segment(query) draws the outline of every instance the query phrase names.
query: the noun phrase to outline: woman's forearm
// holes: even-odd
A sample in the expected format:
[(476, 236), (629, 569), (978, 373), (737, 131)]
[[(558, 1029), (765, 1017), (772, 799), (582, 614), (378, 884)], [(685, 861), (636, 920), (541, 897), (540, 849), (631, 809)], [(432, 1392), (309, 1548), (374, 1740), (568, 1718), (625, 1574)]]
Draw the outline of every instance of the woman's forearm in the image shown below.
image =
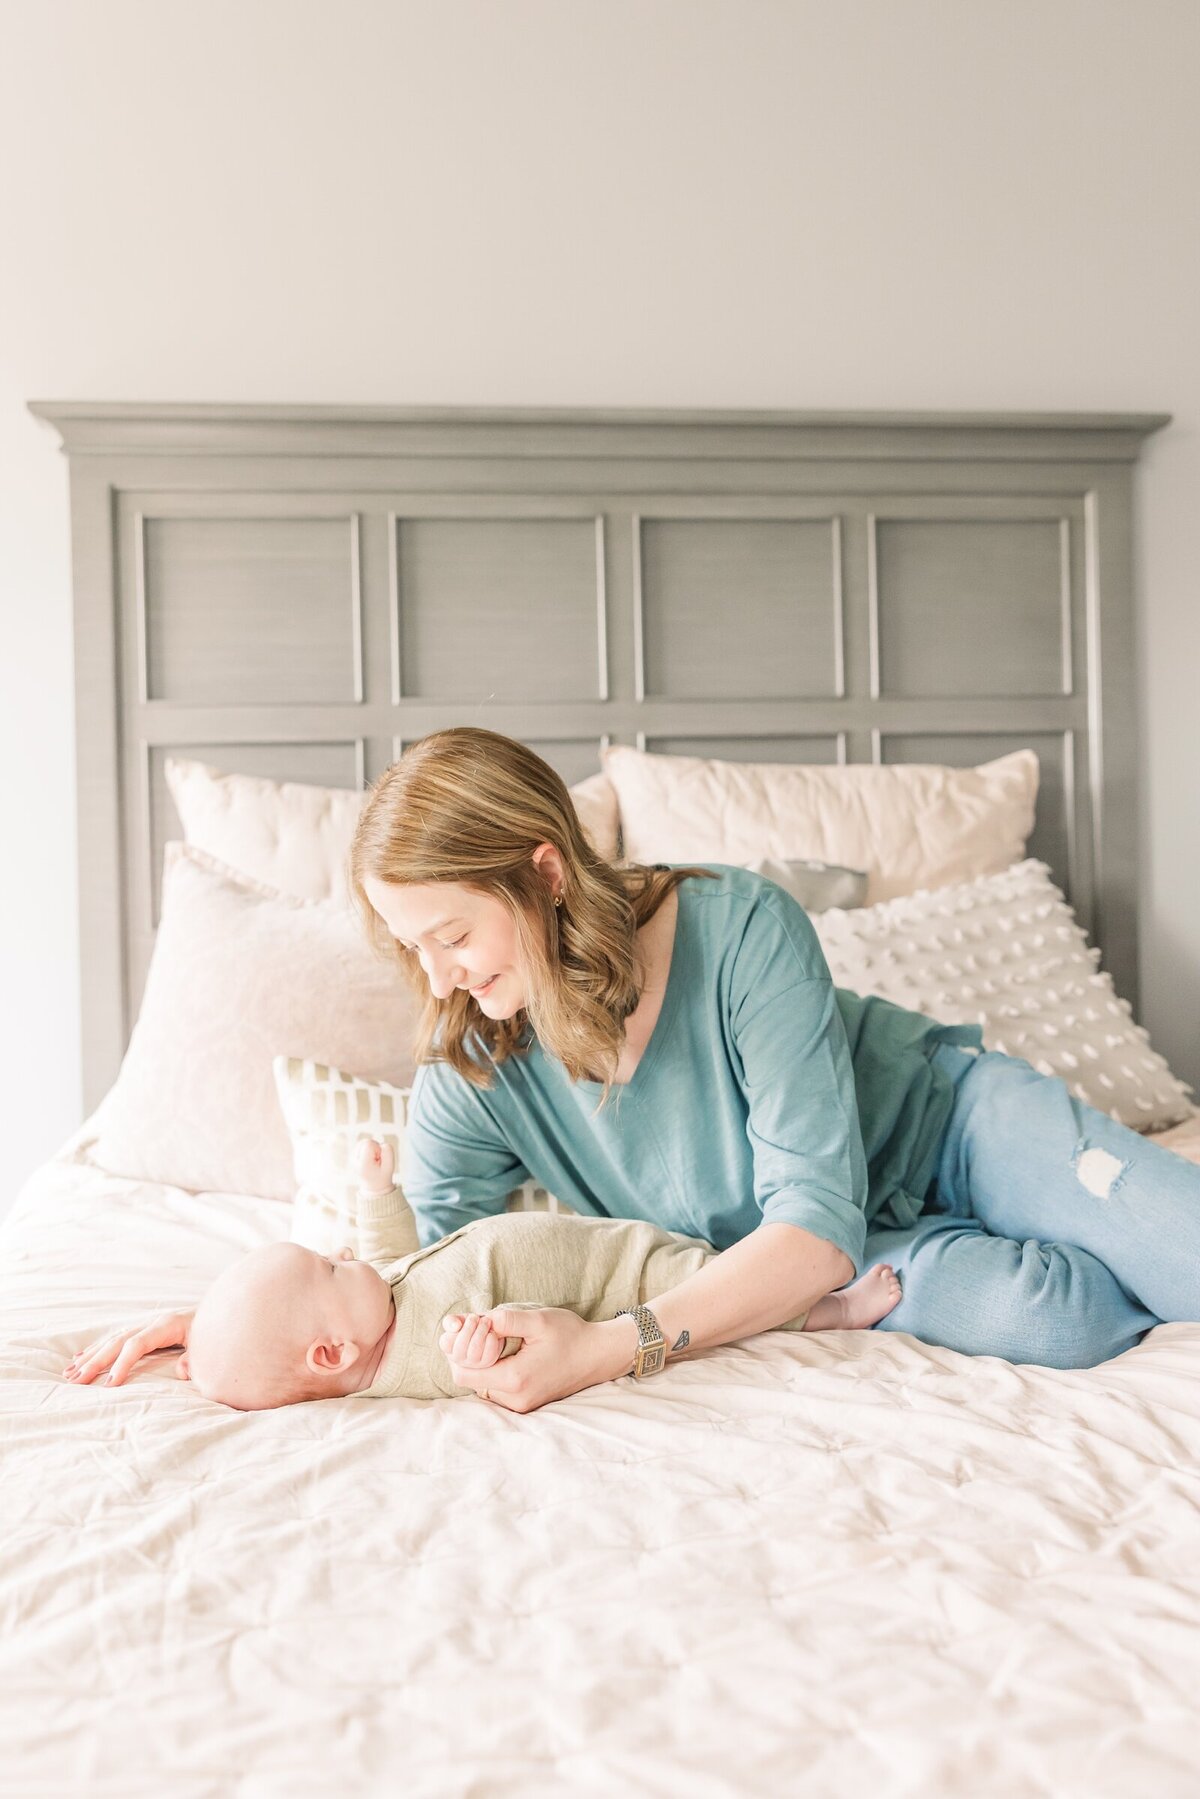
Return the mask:
[[(714, 1258), (681, 1284), (647, 1301), (659, 1322), (670, 1348), (685, 1329), (689, 1334), (689, 1352), (749, 1337), (785, 1324), (807, 1312), (823, 1297), (854, 1278), (852, 1260), (835, 1245), (793, 1224), (769, 1221)], [(596, 1378), (615, 1378), (632, 1367), (637, 1339), (636, 1323), (628, 1315), (595, 1326), (602, 1334), (606, 1371)]]

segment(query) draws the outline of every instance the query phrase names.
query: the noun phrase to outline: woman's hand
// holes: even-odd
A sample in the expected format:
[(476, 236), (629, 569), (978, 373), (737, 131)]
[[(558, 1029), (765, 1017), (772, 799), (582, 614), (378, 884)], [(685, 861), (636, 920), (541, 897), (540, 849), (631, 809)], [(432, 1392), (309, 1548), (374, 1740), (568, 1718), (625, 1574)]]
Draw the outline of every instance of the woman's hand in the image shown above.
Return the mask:
[[(64, 1378), (78, 1384), (88, 1384), (106, 1369), (111, 1368), (107, 1384), (120, 1386), (141, 1359), (159, 1349), (177, 1347), (186, 1348), (190, 1327), (195, 1314), (194, 1310), (158, 1313), (143, 1325), (112, 1332), (76, 1354), (64, 1370)], [(181, 1359), (175, 1371), (179, 1378), (187, 1378), (185, 1362)]]
[[(492, 1402), (522, 1414), (598, 1383), (617, 1377), (632, 1368), (636, 1332), (628, 1318), (592, 1324), (565, 1308), (514, 1308), (501, 1306), (482, 1314), (448, 1315), (439, 1345), (449, 1359), (454, 1383), (486, 1394)], [(523, 1339), (517, 1353), (500, 1359), (490, 1345), (494, 1336)]]

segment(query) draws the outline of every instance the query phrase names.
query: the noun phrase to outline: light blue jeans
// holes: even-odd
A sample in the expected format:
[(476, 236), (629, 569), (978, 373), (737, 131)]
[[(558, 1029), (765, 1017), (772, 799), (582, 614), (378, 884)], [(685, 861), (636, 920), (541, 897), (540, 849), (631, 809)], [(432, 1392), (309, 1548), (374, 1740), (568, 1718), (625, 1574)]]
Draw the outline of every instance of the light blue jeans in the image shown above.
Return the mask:
[(908, 1228), (868, 1230), (864, 1268), (889, 1261), (901, 1279), (902, 1300), (875, 1329), (900, 1331), (961, 1352), (1062, 1368), (1092, 1367), (1131, 1348), (1156, 1323), (1200, 1320), (1200, 1168), (1074, 1098), (1062, 1080), (1040, 1074), (1026, 1061), (994, 1051), (976, 1055), (942, 1044), (933, 1055), (956, 1083), (955, 1104), (939, 1147), (938, 1168), (921, 1216)]

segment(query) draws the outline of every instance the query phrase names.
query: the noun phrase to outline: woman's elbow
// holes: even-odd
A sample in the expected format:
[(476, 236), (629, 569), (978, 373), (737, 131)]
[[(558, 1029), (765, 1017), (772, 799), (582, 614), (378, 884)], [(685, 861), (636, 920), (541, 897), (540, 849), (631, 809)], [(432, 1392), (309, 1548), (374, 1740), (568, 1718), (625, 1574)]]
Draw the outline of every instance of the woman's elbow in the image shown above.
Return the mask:
[(810, 1282), (816, 1280), (827, 1282), (824, 1291), (833, 1292), (855, 1278), (855, 1265), (850, 1256), (836, 1244), (797, 1225), (778, 1220), (774, 1228), (786, 1234), (786, 1240), (795, 1251)]

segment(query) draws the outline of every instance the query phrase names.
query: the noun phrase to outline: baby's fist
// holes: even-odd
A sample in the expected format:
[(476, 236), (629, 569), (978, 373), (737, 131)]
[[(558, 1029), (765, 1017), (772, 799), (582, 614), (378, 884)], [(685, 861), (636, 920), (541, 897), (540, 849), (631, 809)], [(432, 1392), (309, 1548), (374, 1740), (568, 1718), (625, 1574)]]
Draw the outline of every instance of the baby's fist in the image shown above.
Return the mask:
[(355, 1147), (355, 1165), (361, 1186), (370, 1194), (383, 1194), (394, 1186), (395, 1155), (390, 1145), (370, 1137), (363, 1137)]
[(439, 1347), (453, 1365), (475, 1369), (491, 1368), (502, 1356), (505, 1339), (494, 1330), (486, 1314), (450, 1314), (442, 1320), (443, 1333), (439, 1340)]

